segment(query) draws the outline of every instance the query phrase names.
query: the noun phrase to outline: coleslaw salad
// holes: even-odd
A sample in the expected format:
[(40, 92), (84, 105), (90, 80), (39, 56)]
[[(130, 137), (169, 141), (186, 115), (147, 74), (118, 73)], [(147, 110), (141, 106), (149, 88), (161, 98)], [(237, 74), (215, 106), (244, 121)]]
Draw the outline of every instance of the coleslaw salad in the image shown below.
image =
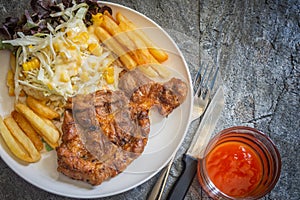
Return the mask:
[(47, 27), (50, 33), (39, 33), (32, 35), (26, 35), (21, 32), (17, 32), (18, 38), (11, 40), (1, 41), (5, 44), (10, 44), (18, 47), (16, 53), (16, 65), (14, 78), (15, 82), (15, 94), (18, 99), (21, 89), (32, 89), (40, 92), (46, 97), (54, 95), (66, 99), (77, 94), (85, 94), (93, 92), (99, 89), (108, 88), (115, 89), (117, 85), (116, 81), (118, 73), (113, 73), (121, 70), (116, 63), (116, 58), (113, 53), (99, 43), (99, 40), (93, 32), (93, 26), (87, 27), (83, 21), (88, 10), (88, 6), (85, 2), (68, 8), (61, 7), (61, 11), (51, 14), (51, 17), (61, 17), (64, 21), (54, 28), (48, 22)]

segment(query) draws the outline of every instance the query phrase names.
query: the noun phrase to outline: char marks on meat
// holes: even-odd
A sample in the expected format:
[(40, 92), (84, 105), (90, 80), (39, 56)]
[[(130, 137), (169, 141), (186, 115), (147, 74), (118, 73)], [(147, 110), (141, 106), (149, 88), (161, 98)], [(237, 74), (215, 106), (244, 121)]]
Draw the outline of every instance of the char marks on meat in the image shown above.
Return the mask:
[(58, 171), (74, 179), (85, 181), (93, 185), (98, 185), (125, 170), (127, 166), (143, 152), (148, 140), (148, 135), (150, 131), (150, 125), (149, 112), (152, 107), (157, 107), (159, 111), (163, 116), (167, 116), (177, 107), (183, 102), (187, 94), (187, 85), (179, 79), (174, 78), (163, 84), (154, 82), (135, 70), (126, 73), (120, 78), (119, 85), (120, 90), (115, 91), (105, 90), (100, 90), (88, 95), (78, 95), (68, 100), (66, 107), (62, 129), (63, 133), (61, 145), (57, 148), (58, 164)]

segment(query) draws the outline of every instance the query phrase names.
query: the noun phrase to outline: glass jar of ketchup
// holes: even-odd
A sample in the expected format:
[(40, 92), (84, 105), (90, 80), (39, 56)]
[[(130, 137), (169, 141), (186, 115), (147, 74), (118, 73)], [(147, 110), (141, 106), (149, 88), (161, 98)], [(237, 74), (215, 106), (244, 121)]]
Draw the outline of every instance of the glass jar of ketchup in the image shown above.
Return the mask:
[(269, 137), (263, 133), (253, 128), (240, 126), (225, 129), (216, 135), (209, 143), (205, 151), (203, 159), (199, 160), (197, 175), (200, 184), (209, 196), (215, 199), (257, 199), (262, 197), (272, 190), (279, 179), (281, 167), (281, 158), (278, 150)]

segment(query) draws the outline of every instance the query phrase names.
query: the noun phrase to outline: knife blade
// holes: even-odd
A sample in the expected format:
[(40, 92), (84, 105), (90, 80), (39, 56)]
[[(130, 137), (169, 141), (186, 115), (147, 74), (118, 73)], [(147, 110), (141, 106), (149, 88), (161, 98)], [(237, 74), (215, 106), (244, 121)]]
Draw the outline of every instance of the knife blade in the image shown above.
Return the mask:
[(210, 103), (194, 136), (190, 146), (186, 153), (183, 155), (183, 159), (184, 167), (182, 173), (171, 190), (167, 198), (169, 200), (179, 200), (184, 198), (192, 181), (195, 176), (197, 170), (197, 166), (198, 160), (204, 156), (204, 151), (206, 146), (210, 139), (214, 129), (223, 109), (224, 105), (224, 94), (222, 86), (220, 86), (217, 91)]

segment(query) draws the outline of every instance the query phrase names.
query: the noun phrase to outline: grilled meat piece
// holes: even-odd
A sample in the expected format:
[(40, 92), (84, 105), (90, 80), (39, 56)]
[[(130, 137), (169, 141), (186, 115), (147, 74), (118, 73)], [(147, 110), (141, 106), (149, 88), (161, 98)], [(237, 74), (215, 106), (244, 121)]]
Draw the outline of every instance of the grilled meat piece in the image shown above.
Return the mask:
[(119, 89), (123, 91), (129, 98), (135, 90), (136, 91), (140, 86), (141, 86), (145, 85), (149, 83), (153, 83), (153, 81), (146, 76), (137, 69), (138, 70), (127, 71), (123, 70), (120, 74), (119, 76), (120, 76), (118, 85)]
[[(130, 89), (131, 96), (127, 97), (125, 92), (120, 91), (101, 90), (88, 95), (79, 95), (68, 100), (66, 107), (62, 129), (63, 133), (61, 145), (57, 148), (58, 164), (58, 171), (74, 179), (85, 181), (93, 185), (98, 185), (110, 178), (115, 176), (125, 170), (127, 166), (143, 152), (148, 140), (148, 135), (150, 131), (150, 125), (149, 112), (152, 107), (156, 106), (162, 115), (167, 116), (184, 101), (187, 91), (187, 85), (179, 79), (174, 78), (164, 84), (156, 83), (152, 81), (148, 81), (134, 90)], [(126, 84), (126, 80), (122, 80), (125, 76), (121, 76), (122, 84)], [(138, 82), (132, 79), (128, 79), (129, 82)]]

